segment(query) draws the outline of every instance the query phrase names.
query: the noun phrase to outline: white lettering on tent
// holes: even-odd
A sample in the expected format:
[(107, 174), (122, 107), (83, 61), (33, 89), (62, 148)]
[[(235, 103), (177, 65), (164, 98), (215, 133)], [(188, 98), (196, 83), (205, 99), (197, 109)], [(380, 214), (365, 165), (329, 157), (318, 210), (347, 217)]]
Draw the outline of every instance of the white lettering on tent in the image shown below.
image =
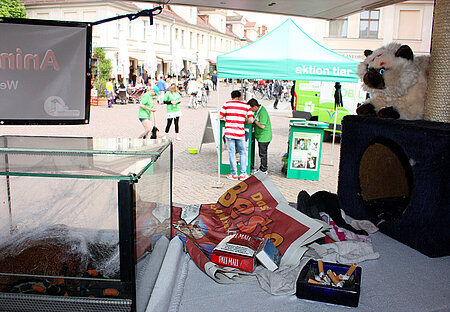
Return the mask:
[(7, 69), (14, 70), (33, 70), (37, 71), (39, 70), (43, 71), (47, 69), (47, 67), (52, 67), (55, 71), (59, 71), (60, 67), (56, 59), (55, 53), (50, 49), (47, 50), (41, 63), (40, 60), (39, 55), (35, 54), (28, 54), (22, 55), (22, 49), (18, 48), (16, 50), (16, 54), (12, 53), (0, 53), (0, 69), (3, 70)]
[(302, 65), (302, 67), (296, 67), (296, 74), (313, 75), (328, 75), (331, 73), (330, 72), (329, 68), (317, 67), (315, 65), (311, 65), (307, 66), (308, 65)]
[[(300, 67), (296, 67), (295, 72), (297, 73), (295, 74), (312, 75), (318, 75), (323, 76), (330, 75), (330, 69), (328, 68), (321, 67), (317, 67), (313, 65), (303, 65)], [(339, 67), (334, 67), (332, 68), (333, 76), (350, 76), (351, 72), (351, 69), (342, 69)]]

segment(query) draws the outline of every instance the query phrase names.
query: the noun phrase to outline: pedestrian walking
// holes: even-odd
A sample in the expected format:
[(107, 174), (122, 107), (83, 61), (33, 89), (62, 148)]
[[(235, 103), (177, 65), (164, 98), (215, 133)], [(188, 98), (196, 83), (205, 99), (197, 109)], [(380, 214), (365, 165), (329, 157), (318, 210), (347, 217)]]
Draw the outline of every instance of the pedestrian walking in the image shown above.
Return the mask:
[(187, 92), (190, 97), (189, 100), (188, 107), (194, 107), (195, 102), (195, 98), (196, 98), (199, 91), (199, 84), (197, 80), (196, 80), (192, 77), (189, 81), (187, 85)]
[[(220, 111), (220, 119), (225, 119), (225, 125), (224, 134), (228, 152), (231, 173), (227, 175), (227, 178), (231, 180), (244, 180), (250, 176), (246, 172), (248, 156), (248, 152), (246, 148), (245, 131), (245, 121), (252, 123), (254, 119), (250, 105), (241, 101), (241, 93), (238, 89), (231, 92), (231, 101), (227, 101), (222, 107)], [(240, 174), (238, 177), (236, 154), (236, 149), (238, 150), (240, 157)]]
[(105, 86), (106, 88), (106, 95), (108, 102), (108, 108), (112, 108), (112, 107), (114, 100), (114, 87), (112, 82), (112, 78), (109, 78), (109, 79)]
[(214, 89), (213, 88), (213, 85), (212, 80), (211, 80), (209, 75), (208, 75), (206, 80), (204, 82), (204, 86), (206, 93), (206, 95), (209, 99), (210, 90)]
[(167, 85), (162, 75), (161, 75), (158, 80), (156, 85), (157, 85), (159, 92), (158, 91), (159, 97), (158, 103), (162, 104), (164, 99), (164, 95), (167, 89)]
[(218, 76), (217, 78), (217, 73), (215, 70), (211, 76), (212, 86), (214, 91), (216, 90), (217, 86)]
[(290, 100), (292, 112), (293, 111), (296, 109), (295, 100), (295, 81), (293, 81), (293, 85), (292, 85), (290, 90), (291, 98)]
[(140, 100), (139, 111), (138, 117), (143, 126), (145, 130), (139, 137), (146, 139), (150, 138), (153, 126), (151, 120), (151, 112), (156, 112), (156, 110), (153, 106), (153, 97), (158, 95), (158, 87), (152, 88), (147, 88), (147, 90), (142, 96)]
[(268, 173), (268, 147), (272, 139), (272, 130), (271, 121), (268, 113), (265, 107), (260, 104), (256, 99), (252, 98), (248, 102), (254, 115), (254, 119), (253, 124), (255, 125), (254, 130), (255, 139), (257, 140), (258, 144), (258, 149), (260, 160), (260, 167), (254, 173), (260, 171), (266, 174)]
[(179, 105), (181, 101), (181, 97), (179, 93), (175, 84), (171, 84), (169, 88), (165, 94), (163, 103), (167, 105), (167, 122), (165, 130), (165, 139), (168, 135), (172, 122), (174, 122), (176, 136), (176, 140), (181, 140), (179, 133), (179, 120), (182, 114)]
[(278, 109), (277, 105), (283, 89), (282, 85), (279, 80), (275, 80), (273, 84), (273, 94), (275, 98), (275, 103), (274, 101), (273, 107), (274, 109)]

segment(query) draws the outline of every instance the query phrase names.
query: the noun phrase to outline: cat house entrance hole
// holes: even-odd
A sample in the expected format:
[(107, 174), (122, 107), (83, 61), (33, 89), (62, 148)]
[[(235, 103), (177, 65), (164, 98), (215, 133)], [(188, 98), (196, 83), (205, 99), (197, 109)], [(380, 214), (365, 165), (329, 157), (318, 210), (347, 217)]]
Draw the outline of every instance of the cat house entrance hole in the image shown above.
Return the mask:
[(364, 207), (371, 216), (378, 220), (393, 220), (399, 218), (403, 213), (409, 204), (413, 180), (412, 170), (407, 157), (401, 147), (393, 141), (385, 138), (377, 138), (374, 142), (367, 147), (361, 158), (359, 170), (359, 175), (361, 191)]

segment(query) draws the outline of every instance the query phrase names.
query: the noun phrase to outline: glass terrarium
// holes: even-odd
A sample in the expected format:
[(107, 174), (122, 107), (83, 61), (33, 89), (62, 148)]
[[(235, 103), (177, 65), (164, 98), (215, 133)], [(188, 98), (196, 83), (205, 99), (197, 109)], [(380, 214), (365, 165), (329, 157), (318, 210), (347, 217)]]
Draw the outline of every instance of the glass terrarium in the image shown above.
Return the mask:
[(170, 237), (172, 173), (172, 146), (170, 141), (120, 138), (0, 136), (0, 311), (145, 311)]

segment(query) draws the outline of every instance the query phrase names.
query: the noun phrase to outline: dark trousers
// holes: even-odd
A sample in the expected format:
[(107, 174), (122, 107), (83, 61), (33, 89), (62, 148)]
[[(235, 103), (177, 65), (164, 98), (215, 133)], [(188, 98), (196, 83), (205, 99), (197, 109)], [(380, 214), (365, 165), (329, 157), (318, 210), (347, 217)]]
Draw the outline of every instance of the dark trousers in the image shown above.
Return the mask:
[(213, 90), (215, 91), (217, 87), (217, 82), (213, 82)]
[(278, 94), (274, 94), (275, 100), (274, 104), (273, 105), (274, 109), (277, 109), (277, 107), (279, 99), (279, 95)]
[(173, 118), (169, 118), (168, 117), (166, 126), (165, 131), (165, 133), (168, 133), (170, 129), (172, 122), (173, 119), (174, 121), (175, 129), (175, 133), (179, 133), (179, 121), (180, 117), (177, 117)]
[(259, 158), (260, 156), (261, 163), (259, 169), (261, 171), (266, 172), (268, 169), (268, 147), (270, 143), (271, 142), (258, 142)]

